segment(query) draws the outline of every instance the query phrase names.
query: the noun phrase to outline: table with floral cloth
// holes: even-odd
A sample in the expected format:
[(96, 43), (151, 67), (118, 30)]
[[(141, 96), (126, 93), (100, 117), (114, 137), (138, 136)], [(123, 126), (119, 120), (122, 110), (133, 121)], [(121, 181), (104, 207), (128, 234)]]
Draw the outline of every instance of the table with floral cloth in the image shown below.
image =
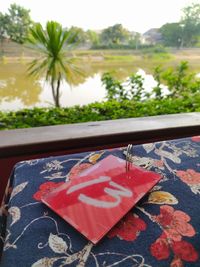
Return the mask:
[(109, 232), (96, 246), (89, 242), (71, 226), (41, 202), (41, 197), (54, 188), (76, 177), (79, 173), (107, 156), (111, 154), (124, 159), (124, 148), (67, 155), (20, 162), (14, 167), (0, 212), (0, 241), (1, 267), (52, 267), (77, 266), (82, 267), (86, 266), (99, 267), (124, 266), (181, 267), (185, 266), (194, 267), (200, 267), (200, 136), (134, 146), (132, 150), (134, 164), (162, 175), (162, 180)]

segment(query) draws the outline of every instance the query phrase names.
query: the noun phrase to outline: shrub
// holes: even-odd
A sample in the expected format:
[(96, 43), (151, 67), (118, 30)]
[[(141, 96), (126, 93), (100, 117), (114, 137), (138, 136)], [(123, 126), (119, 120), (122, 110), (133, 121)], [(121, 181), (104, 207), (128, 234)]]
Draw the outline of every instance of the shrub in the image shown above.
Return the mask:
[(115, 100), (108, 101), (101, 103), (95, 103), (83, 106), (78, 106), (67, 108), (42, 108), (26, 109), (15, 112), (7, 112), (9, 113), (0, 112), (0, 129), (3, 130), (7, 129), (24, 128), (42, 126), (64, 124), (85, 122), (92, 121), (111, 120), (116, 119), (138, 117), (159, 115), (189, 112), (196, 112), (200, 111), (200, 94), (196, 94), (195, 96), (189, 96), (182, 98), (151, 99), (142, 102), (131, 100), (124, 100), (119, 102)]

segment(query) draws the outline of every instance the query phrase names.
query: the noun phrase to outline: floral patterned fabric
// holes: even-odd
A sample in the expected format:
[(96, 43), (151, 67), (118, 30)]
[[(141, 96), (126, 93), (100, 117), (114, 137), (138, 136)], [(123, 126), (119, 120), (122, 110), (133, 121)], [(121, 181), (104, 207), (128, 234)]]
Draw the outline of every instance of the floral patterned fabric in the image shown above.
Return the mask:
[(96, 245), (89, 242), (72, 227), (41, 202), (41, 197), (54, 188), (72, 179), (76, 179), (76, 175), (110, 154), (124, 158), (124, 148), (89, 153), (83, 153), (21, 162), (16, 165), (11, 176), (4, 201), (0, 210), (0, 241), (1, 267), (62, 267), (66, 266), (93, 267), (129, 266), (160, 267), (200, 267), (200, 261), (200, 135), (195, 137), (134, 146), (132, 150), (134, 164), (161, 174), (162, 178), (158, 184)]

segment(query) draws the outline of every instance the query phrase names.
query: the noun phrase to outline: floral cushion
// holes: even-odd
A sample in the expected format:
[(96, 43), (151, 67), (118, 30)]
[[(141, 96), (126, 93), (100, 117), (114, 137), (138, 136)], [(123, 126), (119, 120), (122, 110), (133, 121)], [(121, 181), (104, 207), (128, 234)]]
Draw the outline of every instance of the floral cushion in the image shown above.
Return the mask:
[(88, 266), (124, 266), (181, 267), (186, 266), (195, 267), (200, 266), (200, 148), (200, 136), (135, 146), (132, 151), (134, 164), (162, 175), (162, 179), (110, 232), (96, 246), (89, 242), (72, 227), (47, 207), (41, 203), (41, 197), (54, 188), (76, 177), (76, 175), (110, 154), (124, 158), (124, 148), (47, 158), (21, 162), (16, 165), (10, 180), (10, 186), (0, 211), (0, 252), (2, 249), (1, 267), (31, 266), (38, 267), (77, 266), (81, 267)]

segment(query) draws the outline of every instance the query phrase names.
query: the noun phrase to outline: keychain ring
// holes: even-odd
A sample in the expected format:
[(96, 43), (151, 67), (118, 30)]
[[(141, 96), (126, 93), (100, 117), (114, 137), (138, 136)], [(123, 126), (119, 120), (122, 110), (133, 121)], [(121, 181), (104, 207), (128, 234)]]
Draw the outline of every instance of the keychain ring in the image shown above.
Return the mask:
[(132, 144), (128, 144), (127, 148), (126, 157), (126, 171), (129, 171), (130, 169), (131, 164), (132, 166), (131, 158), (131, 154)]

